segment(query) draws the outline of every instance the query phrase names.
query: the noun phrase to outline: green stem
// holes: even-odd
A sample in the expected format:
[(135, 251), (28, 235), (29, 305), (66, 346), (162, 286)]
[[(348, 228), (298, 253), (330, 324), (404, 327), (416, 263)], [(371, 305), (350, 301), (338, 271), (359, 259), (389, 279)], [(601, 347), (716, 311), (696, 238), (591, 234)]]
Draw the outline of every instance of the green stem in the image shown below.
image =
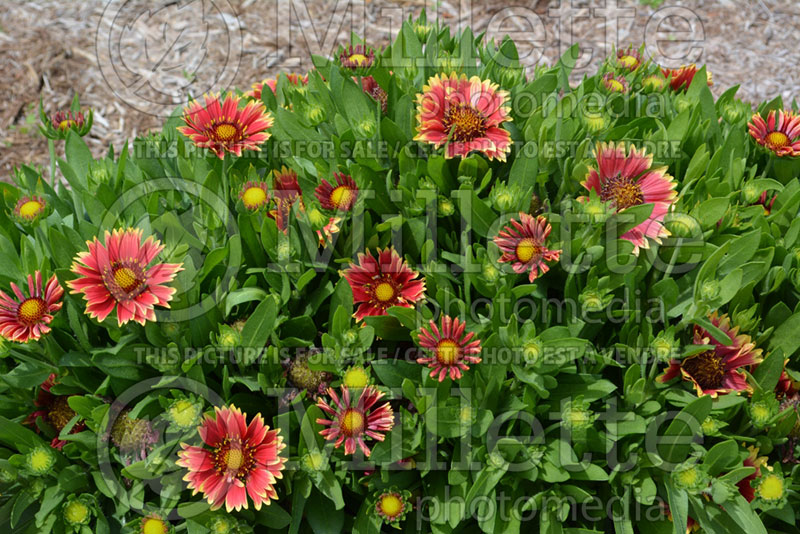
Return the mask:
[(226, 154), (222, 162), (222, 173), (223, 195), (226, 210), (230, 208), (230, 192), (228, 174), (229, 160), (229, 156)]
[(51, 179), (52, 187), (55, 192), (56, 189), (57, 181), (55, 169), (56, 165), (56, 159), (54, 142), (52, 139), (48, 139), (48, 144), (50, 159), (50, 165)]

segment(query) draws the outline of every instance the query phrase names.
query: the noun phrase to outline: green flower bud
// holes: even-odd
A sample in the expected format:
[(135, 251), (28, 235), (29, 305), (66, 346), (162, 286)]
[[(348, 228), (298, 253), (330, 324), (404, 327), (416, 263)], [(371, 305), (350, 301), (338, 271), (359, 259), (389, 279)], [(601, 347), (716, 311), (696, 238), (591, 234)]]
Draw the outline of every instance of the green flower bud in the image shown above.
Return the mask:
[(445, 197), (440, 196), (438, 203), (438, 215), (441, 217), (446, 217), (452, 215), (455, 211), (455, 207), (452, 201)]
[(701, 430), (704, 436), (713, 436), (718, 435), (721, 429), (725, 425), (721, 421), (717, 419), (710, 416), (707, 416), (701, 424)]
[(487, 456), (487, 463), (496, 469), (501, 469), (505, 467), (508, 463), (506, 459), (502, 455), (499, 451), (495, 450)]
[(743, 185), (742, 192), (745, 201), (749, 204), (753, 204), (759, 200), (762, 192), (759, 187), (752, 182), (748, 182)]
[(325, 116), (325, 109), (318, 105), (309, 105), (306, 110), (306, 117), (310, 123), (315, 124), (315, 125), (320, 123), (324, 120)]
[(674, 212), (669, 214), (665, 218), (665, 226), (671, 233), (677, 237), (687, 238), (692, 237), (698, 237), (702, 235), (702, 231), (700, 226), (696, 219), (685, 213)]
[(606, 293), (595, 288), (586, 288), (579, 296), (579, 300), (584, 310), (588, 312), (598, 312), (604, 310), (607, 306), (609, 302), (609, 297)]
[(368, 118), (363, 120), (359, 123), (357, 128), (361, 135), (366, 137), (370, 137), (374, 135), (376, 130), (376, 125), (375, 120), (371, 118)]
[(671, 477), (674, 485), (678, 488), (683, 489), (690, 493), (698, 493), (707, 488), (709, 481), (708, 475), (696, 464), (694, 460), (689, 460), (675, 469), (672, 473)]
[(328, 466), (328, 457), (318, 451), (310, 451), (301, 458), (301, 468), (302, 470), (312, 474), (327, 470)]
[(523, 348), (522, 355), (527, 365), (535, 365), (539, 363), (543, 355), (543, 347), (541, 341), (535, 339), (525, 343), (522, 348)]
[(32, 475), (39, 476), (45, 475), (49, 473), (55, 464), (56, 458), (51, 449), (41, 446), (37, 446), (25, 455), (25, 464), (27, 469)]
[(705, 301), (710, 301), (718, 297), (721, 289), (719, 281), (711, 279), (713, 280), (706, 280), (701, 284), (700, 289), (700, 297)]
[(562, 411), (562, 424), (566, 427), (574, 431), (585, 430), (593, 425), (598, 416), (591, 411), (589, 403), (579, 397), (574, 400), (566, 403)]
[(365, 387), (369, 384), (369, 374), (363, 367), (357, 366), (353, 366), (346, 371), (341, 382), (350, 389), (361, 389)]
[(654, 356), (661, 362), (668, 363), (677, 356), (677, 343), (672, 335), (662, 331), (651, 343), (650, 347)]
[(219, 325), (219, 333), (217, 337), (217, 343), (220, 347), (227, 348), (232, 348), (236, 347), (240, 344), (241, 338), (240, 333), (232, 327), (227, 325)]
[(87, 495), (82, 495), (79, 497), (73, 496), (69, 497), (67, 501), (62, 508), (64, 520), (66, 523), (74, 528), (89, 524), (93, 514), (89, 504), (91, 498)]
[(208, 524), (208, 528), (211, 534), (236, 534), (239, 530), (239, 523), (234, 517), (227, 515), (222, 515), (222, 514), (213, 518)]
[(498, 281), (502, 274), (501, 272), (495, 265), (488, 261), (485, 261), (482, 266), (482, 276), (488, 283), (492, 284)]
[(279, 262), (285, 262), (289, 260), (291, 256), (292, 251), (291, 244), (285, 240), (280, 242), (277, 246), (277, 257)]
[(644, 92), (648, 93), (653, 92), (657, 92), (663, 90), (666, 86), (666, 79), (659, 74), (655, 74), (645, 77), (642, 81), (642, 87)]
[(757, 428), (764, 428), (778, 412), (777, 400), (775, 403), (771, 403), (766, 400), (762, 400), (758, 401), (752, 401), (748, 406), (748, 413), (754, 426)]
[(177, 399), (167, 409), (166, 417), (175, 426), (182, 430), (188, 430), (196, 427), (200, 424), (202, 415), (202, 405), (198, 402), (194, 402), (188, 399)]
[(349, 329), (342, 334), (342, 338), (345, 344), (349, 346), (354, 344), (358, 341), (359, 335), (358, 331), (354, 329)]
[(767, 471), (767, 474), (761, 477), (756, 487), (756, 495), (760, 503), (773, 506), (780, 507), (779, 504), (785, 503), (786, 497), (786, 484), (784, 478), (779, 474)]

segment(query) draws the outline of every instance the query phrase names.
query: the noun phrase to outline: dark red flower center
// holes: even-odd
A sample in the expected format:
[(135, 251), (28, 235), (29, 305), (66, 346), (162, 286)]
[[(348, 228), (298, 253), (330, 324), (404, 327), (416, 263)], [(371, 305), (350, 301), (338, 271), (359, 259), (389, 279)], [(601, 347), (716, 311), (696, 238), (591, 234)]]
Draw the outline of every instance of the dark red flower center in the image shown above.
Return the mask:
[(518, 243), (515, 250), (517, 257), (522, 263), (527, 263), (532, 260), (541, 258), (542, 253), (542, 247), (532, 238), (525, 238)]
[(486, 119), (478, 110), (469, 105), (461, 103), (457, 103), (450, 106), (446, 111), (443, 118), (443, 123), (446, 131), (452, 132), (452, 140), (459, 142), (468, 142), (485, 134), (486, 130)]
[(76, 414), (70, 407), (68, 403), (69, 396), (64, 395), (60, 396), (56, 396), (53, 401), (51, 406), (47, 412), (46, 418), (49, 424), (55, 428), (60, 433), (62, 429), (64, 429), (69, 422)]
[(146, 287), (146, 275), (136, 259), (113, 263), (110, 267), (105, 269), (103, 275), (104, 284), (114, 298), (118, 301), (130, 300), (139, 295)]
[(776, 131), (768, 133), (765, 140), (768, 146), (773, 149), (777, 149), (782, 148), (788, 145), (790, 140), (787, 135), (782, 132)]
[(23, 325), (29, 327), (38, 324), (42, 319), (46, 313), (47, 309), (46, 303), (41, 298), (35, 297), (24, 300), (19, 307), (17, 313), (18, 321)]
[(244, 442), (239, 438), (230, 439), (226, 437), (222, 442), (212, 453), (212, 460), (216, 471), (221, 474), (225, 474), (230, 478), (238, 478), (241, 480), (245, 480), (248, 474), (252, 471), (255, 466), (255, 448)]
[(345, 436), (352, 437), (358, 436), (363, 433), (365, 426), (365, 414), (360, 410), (353, 408), (349, 408), (342, 414), (340, 421), (340, 427), (341, 431)]
[(641, 188), (634, 178), (617, 174), (617, 175), (606, 179), (603, 183), (600, 190), (600, 197), (604, 202), (613, 201), (617, 209), (620, 210), (643, 203), (644, 197)]
[(457, 342), (451, 339), (443, 339), (437, 344), (436, 351), (436, 358), (439, 363), (444, 366), (450, 366), (456, 364), (460, 358), (461, 347)]
[(723, 380), (726, 371), (722, 356), (712, 349), (699, 354), (688, 357), (681, 362), (681, 366), (697, 383), (704, 390), (720, 389), (723, 385)]

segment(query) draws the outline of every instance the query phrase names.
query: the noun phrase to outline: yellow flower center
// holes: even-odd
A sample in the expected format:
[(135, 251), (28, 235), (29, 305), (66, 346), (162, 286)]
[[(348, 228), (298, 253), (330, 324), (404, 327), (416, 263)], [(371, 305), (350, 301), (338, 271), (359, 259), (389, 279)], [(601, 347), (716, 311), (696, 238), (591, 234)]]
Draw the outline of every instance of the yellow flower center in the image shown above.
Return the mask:
[(390, 283), (386, 282), (382, 282), (376, 286), (374, 292), (375, 296), (379, 301), (384, 302), (390, 301), (394, 298), (395, 292), (393, 287)]
[(214, 468), (217, 472), (226, 476), (235, 477), (241, 480), (245, 480), (255, 464), (255, 459), (254, 448), (243, 442), (238, 438), (225, 438), (222, 442), (211, 454)]
[(486, 129), (484, 116), (478, 110), (467, 104), (458, 103), (450, 106), (445, 113), (442, 120), (445, 127), (445, 131), (452, 132), (452, 140), (458, 142), (467, 142), (484, 135)]
[(636, 66), (638, 62), (638, 60), (635, 56), (625, 55), (620, 57), (618, 61), (619, 65), (630, 69)]
[(520, 262), (525, 263), (531, 261), (534, 257), (538, 257), (541, 253), (541, 247), (531, 238), (525, 238), (518, 243), (516, 247), (516, 255)]
[(600, 198), (605, 202), (614, 201), (616, 208), (620, 210), (636, 205), (642, 204), (645, 200), (640, 186), (630, 177), (626, 177), (619, 174), (606, 179), (603, 183), (600, 190)]
[(138, 287), (140, 280), (138, 280), (134, 271), (126, 267), (120, 267), (114, 271), (114, 280), (117, 285), (126, 292), (130, 292)]
[(348, 186), (342, 185), (337, 187), (331, 192), (330, 197), (330, 202), (337, 208), (348, 205), (351, 201), (352, 197), (352, 190)]
[(78, 501), (71, 501), (65, 509), (65, 517), (69, 523), (76, 524), (81, 524), (85, 522), (89, 514), (89, 510), (87, 506)]
[(65, 131), (75, 126), (77, 126), (77, 122), (75, 120), (69, 119), (65, 119), (60, 122), (58, 126), (58, 130)]
[(454, 341), (449, 339), (446, 339), (439, 342), (436, 349), (437, 360), (443, 365), (453, 365), (458, 361), (460, 354), (460, 345)]
[(763, 403), (759, 402), (752, 405), (751, 410), (751, 415), (753, 419), (757, 422), (763, 422), (769, 419), (771, 414), (769, 409), (767, 405)]
[(146, 518), (142, 524), (142, 534), (163, 534), (168, 531), (167, 525), (161, 519), (155, 518)]
[(789, 144), (789, 139), (786, 134), (781, 132), (775, 131), (770, 133), (766, 137), (766, 142), (769, 147), (774, 148), (780, 148), (784, 147)]
[(25, 326), (32, 326), (38, 323), (46, 313), (46, 304), (42, 299), (34, 297), (24, 300), (19, 307), (17, 314), (19, 322)]
[(230, 124), (221, 124), (215, 127), (215, 134), (218, 139), (223, 142), (232, 140), (238, 133), (238, 129), (234, 126)]
[(267, 199), (267, 194), (263, 188), (254, 186), (247, 189), (242, 196), (243, 204), (249, 209), (253, 210), (263, 205)]
[(365, 370), (360, 367), (353, 367), (346, 372), (343, 381), (345, 386), (349, 388), (364, 388), (368, 382), (368, 376)]
[(723, 356), (719, 355), (713, 350), (709, 350), (702, 353), (685, 358), (681, 363), (682, 369), (690, 375), (703, 390), (716, 389), (722, 387), (725, 374), (725, 366), (723, 360)]
[(767, 475), (759, 485), (758, 488), (759, 495), (766, 500), (778, 500), (782, 498), (784, 494), (784, 482), (782, 478), (775, 475)]
[(341, 419), (340, 426), (342, 433), (350, 437), (359, 435), (363, 432), (365, 423), (364, 414), (356, 409), (351, 408), (346, 410)]
[(384, 494), (380, 500), (380, 508), (383, 513), (390, 518), (394, 518), (401, 514), (404, 509), (404, 504), (401, 498), (394, 494)]
[(611, 79), (607, 81), (607, 88), (613, 92), (624, 92), (624, 87), (621, 82), (615, 79)]
[(242, 465), (244, 461), (244, 457), (241, 450), (237, 449), (229, 449), (225, 455), (225, 462), (229, 470), (237, 471)]
[(368, 61), (368, 59), (366, 55), (357, 53), (350, 56), (349, 59), (351, 61), (358, 64), (359, 66)]
[(40, 213), (44, 209), (41, 203), (35, 200), (29, 200), (20, 206), (19, 211), (19, 215), (25, 218), (33, 218)]

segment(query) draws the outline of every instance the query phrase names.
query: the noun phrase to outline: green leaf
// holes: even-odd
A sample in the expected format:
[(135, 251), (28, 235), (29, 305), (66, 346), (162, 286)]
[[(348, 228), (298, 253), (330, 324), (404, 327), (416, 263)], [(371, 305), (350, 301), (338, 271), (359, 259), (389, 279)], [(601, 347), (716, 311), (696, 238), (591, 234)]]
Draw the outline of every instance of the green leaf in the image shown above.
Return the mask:
[(242, 347), (264, 348), (274, 328), (278, 313), (278, 304), (276, 298), (272, 295), (268, 295), (256, 308), (252, 315), (249, 317), (242, 330), (241, 335)]
[(785, 355), (790, 357), (795, 354), (800, 346), (800, 312), (797, 312), (779, 325), (777, 326), (770, 339), (770, 350), (781, 350)]
[(728, 440), (715, 444), (703, 458), (703, 463), (708, 473), (712, 476), (716, 476), (734, 464), (738, 464), (739, 460), (738, 456), (739, 448), (735, 440)]
[(702, 423), (710, 413), (712, 406), (712, 400), (710, 396), (706, 395), (692, 401), (678, 413), (661, 438), (657, 448), (661, 458), (671, 463), (679, 463), (687, 458), (691, 449), (692, 438), (696, 436)]

